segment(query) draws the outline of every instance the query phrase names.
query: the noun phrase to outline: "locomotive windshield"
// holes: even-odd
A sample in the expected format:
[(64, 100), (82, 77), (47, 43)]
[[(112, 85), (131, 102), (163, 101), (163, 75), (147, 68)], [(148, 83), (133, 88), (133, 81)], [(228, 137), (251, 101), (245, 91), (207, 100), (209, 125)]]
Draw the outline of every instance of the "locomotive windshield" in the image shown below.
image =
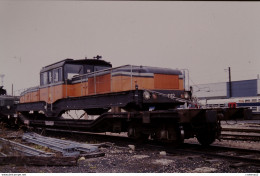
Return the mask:
[(110, 66), (104, 66), (88, 65), (84, 65), (80, 64), (82, 65), (76, 64), (65, 64), (64, 69), (65, 79), (72, 79), (74, 77), (84, 74), (90, 73), (96, 71), (98, 71), (111, 68)]
[(84, 74), (84, 67), (83, 65), (67, 64), (66, 64), (64, 68), (65, 74), (65, 79), (71, 79), (75, 76), (81, 75)]

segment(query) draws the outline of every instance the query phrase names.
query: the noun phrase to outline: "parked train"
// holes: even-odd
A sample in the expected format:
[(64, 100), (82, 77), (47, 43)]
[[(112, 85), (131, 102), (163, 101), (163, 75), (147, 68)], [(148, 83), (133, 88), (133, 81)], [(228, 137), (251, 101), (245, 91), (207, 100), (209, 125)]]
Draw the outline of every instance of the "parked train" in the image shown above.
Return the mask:
[(10, 124), (15, 124), (14, 120), (16, 120), (12, 117), (17, 117), (16, 110), (17, 105), (19, 102), (19, 98), (15, 96), (12, 96), (6, 95), (6, 90), (2, 87), (4, 86), (0, 86), (0, 121), (8, 122)]
[(202, 106), (209, 108), (226, 108), (224, 107), (233, 108), (247, 108), (252, 110), (252, 115), (255, 116), (260, 116), (260, 96), (255, 96), (251, 97), (240, 97), (225, 99), (218, 99), (202, 100), (199, 102), (203, 105)]
[[(15, 109), (18, 114), (18, 119), (27, 126), (45, 128), (66, 128), (72, 130), (79, 130), (93, 132), (127, 132), (129, 137), (144, 140), (149, 138), (155, 140), (169, 142), (181, 142), (185, 139), (196, 137), (201, 144), (208, 145), (215, 141), (220, 135), (221, 129), (220, 124), (220, 120), (234, 117), (233, 115), (236, 110), (231, 111), (218, 109), (180, 109), (179, 107), (185, 104), (192, 104), (192, 92), (184, 90), (184, 77), (181, 71), (176, 69), (152, 67), (148, 66), (138, 66), (126, 65), (114, 68), (111, 63), (101, 60), (99, 56), (93, 59), (82, 59), (78, 60), (70, 59), (66, 59), (44, 67), (40, 72), (40, 86), (30, 88), (21, 93), (20, 102)], [(64, 114), (70, 114), (71, 111), (77, 111), (82, 113), (75, 120), (74, 118), (68, 119), (64, 118)], [(89, 119), (88, 117), (94, 115), (99, 116), (95, 119)]]

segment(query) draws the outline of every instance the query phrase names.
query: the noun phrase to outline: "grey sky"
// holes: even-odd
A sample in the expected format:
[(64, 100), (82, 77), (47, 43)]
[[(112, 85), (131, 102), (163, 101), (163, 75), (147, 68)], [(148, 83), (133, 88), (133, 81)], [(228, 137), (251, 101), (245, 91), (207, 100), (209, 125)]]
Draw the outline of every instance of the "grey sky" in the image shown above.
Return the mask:
[(152, 2), (84, 1), (40, 1), (36, 2), (28, 1), (18, 2), (0, 1), (0, 74), (6, 74), (4, 84), (10, 94), (12, 82), (16, 90), (39, 85), (39, 72), (41, 67), (66, 58), (82, 59), (86, 56), (90, 58), (98, 54), (103, 56), (103, 59), (110, 61), (114, 67), (127, 64), (155, 66), (173, 68), (189, 68), (191, 78), (195, 84), (204, 83), (223, 82), (228, 80), (228, 74), (224, 69), (231, 67), (233, 80), (250, 79), (255, 79), (260, 72), (260, 2)]

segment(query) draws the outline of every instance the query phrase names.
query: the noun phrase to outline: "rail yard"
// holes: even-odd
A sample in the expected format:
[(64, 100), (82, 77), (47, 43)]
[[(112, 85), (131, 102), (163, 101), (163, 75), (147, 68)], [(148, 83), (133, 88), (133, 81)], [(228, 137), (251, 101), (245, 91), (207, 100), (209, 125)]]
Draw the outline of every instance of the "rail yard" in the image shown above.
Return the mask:
[(43, 67), (40, 73), (40, 85), (26, 89), (19, 97), (6, 95), (6, 91), (1, 87), (0, 103), (0, 118), (1, 122), (0, 141), (0, 172), (152, 172), (260, 172), (259, 131), (260, 120), (252, 120), (252, 109), (235, 107), (201, 108), (192, 93), (192, 88), (185, 90), (185, 81), (183, 73), (176, 69), (126, 65), (113, 68), (111, 63), (101, 60), (100, 55), (92, 59), (66, 59)]

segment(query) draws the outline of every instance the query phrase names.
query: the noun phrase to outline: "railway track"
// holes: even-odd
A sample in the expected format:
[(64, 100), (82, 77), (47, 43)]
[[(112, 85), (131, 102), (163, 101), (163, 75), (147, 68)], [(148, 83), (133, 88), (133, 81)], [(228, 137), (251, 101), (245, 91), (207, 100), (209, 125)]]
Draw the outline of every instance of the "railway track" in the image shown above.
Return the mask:
[[(206, 159), (207, 161), (211, 162), (222, 159), (222, 160), (226, 160), (230, 161), (230, 167), (240, 167), (250, 165), (252, 165), (260, 168), (260, 151), (258, 150), (245, 149), (229, 147), (222, 146), (216, 145), (206, 146), (201, 146), (200, 144), (184, 143), (182, 146), (178, 147), (170, 145), (166, 145), (153, 141), (148, 141), (145, 143), (140, 144), (140, 143), (133, 141), (135, 140), (130, 139), (125, 136), (116, 136), (104, 134), (89, 133), (83, 132), (75, 132), (76, 134), (81, 135), (85, 135), (90, 136), (99, 140), (109, 141), (114, 143), (118, 146), (127, 146), (128, 144), (132, 144), (136, 145), (136, 150), (144, 150), (148, 149), (155, 150), (166, 151), (168, 156), (174, 155), (187, 154), (199, 155)], [(68, 133), (73, 133), (73, 131), (65, 131)], [(56, 130), (57, 133), (60, 130)]]
[(259, 142), (260, 140), (260, 129), (250, 128), (222, 128), (221, 139), (224, 140), (230, 140), (247, 141), (255, 141)]
[(258, 150), (252, 149), (248, 149), (232, 147), (222, 146), (218, 145), (202, 146), (200, 144), (194, 143), (185, 143), (181, 146), (176, 148), (172, 148), (171, 146), (162, 146), (160, 143), (159, 145), (155, 144), (146, 144), (146, 147), (150, 148), (154, 148), (161, 151), (165, 151), (166, 152), (168, 156), (184, 155), (190, 154), (193, 155), (198, 155), (202, 157), (206, 161), (213, 163), (220, 162), (220, 160), (230, 161), (229, 167), (237, 168), (238, 167), (249, 166), (253, 166), (257, 167), (257, 170), (259, 173), (260, 169), (260, 151)]
[(212, 145), (212, 146), (205, 147), (195, 144), (186, 144), (180, 149), (169, 150), (167, 151), (171, 154), (178, 152), (183, 152), (187, 153), (200, 155), (206, 157), (208, 161), (209, 160), (215, 161), (217, 159), (222, 159), (231, 161), (233, 163), (230, 163), (230, 167), (237, 167), (249, 165), (253, 165), (259, 167), (260, 170), (260, 151), (258, 150), (254, 150), (235, 148), (230, 147), (216, 146)]
[(253, 133), (260, 133), (260, 129), (257, 129), (253, 128), (255, 129), (247, 128), (222, 128), (222, 131), (236, 132), (240, 132)]
[(232, 140), (247, 141), (255, 141), (259, 142), (260, 140), (260, 136), (252, 135), (236, 134), (221, 134), (221, 139), (224, 140)]
[(136, 145), (136, 150), (142, 151), (146, 150), (157, 151), (159, 154), (159, 151), (165, 151), (169, 157), (171, 156), (192, 154), (201, 157), (206, 161), (211, 162), (229, 161), (231, 167), (242, 167), (250, 165), (256, 167), (259, 172), (260, 170), (260, 150), (252, 150), (237, 148), (228, 147), (213, 145), (205, 147), (198, 144), (186, 143), (179, 147), (174, 147), (170, 145), (165, 145), (151, 140), (141, 144), (136, 142), (132, 139), (128, 138), (124, 135), (117, 136), (109, 134), (92, 133), (75, 131), (64, 130), (50, 129), (45, 129), (45, 131), (41, 131), (41, 129), (38, 129), (38, 133), (41, 132), (45, 132), (49, 136), (61, 137), (78, 141), (85, 141), (87, 140), (92, 142), (107, 142), (114, 143), (114, 147), (125, 147), (131, 144)]

